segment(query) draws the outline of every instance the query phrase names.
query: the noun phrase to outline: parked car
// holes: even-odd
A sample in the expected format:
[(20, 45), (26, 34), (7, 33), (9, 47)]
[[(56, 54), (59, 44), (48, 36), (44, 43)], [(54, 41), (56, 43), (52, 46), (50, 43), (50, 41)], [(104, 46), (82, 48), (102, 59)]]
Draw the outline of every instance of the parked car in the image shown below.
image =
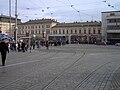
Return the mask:
[(114, 45), (119, 46), (120, 46), (120, 43), (117, 43)]

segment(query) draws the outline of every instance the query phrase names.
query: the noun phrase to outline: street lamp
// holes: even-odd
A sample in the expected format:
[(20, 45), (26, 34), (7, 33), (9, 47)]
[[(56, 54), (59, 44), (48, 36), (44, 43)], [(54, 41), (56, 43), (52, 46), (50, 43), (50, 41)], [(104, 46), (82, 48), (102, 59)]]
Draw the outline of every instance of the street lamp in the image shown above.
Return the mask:
[(15, 5), (15, 31), (14, 36), (15, 40), (15, 44), (17, 44), (17, 28), (18, 30), (17, 23), (17, 0), (16, 0)]

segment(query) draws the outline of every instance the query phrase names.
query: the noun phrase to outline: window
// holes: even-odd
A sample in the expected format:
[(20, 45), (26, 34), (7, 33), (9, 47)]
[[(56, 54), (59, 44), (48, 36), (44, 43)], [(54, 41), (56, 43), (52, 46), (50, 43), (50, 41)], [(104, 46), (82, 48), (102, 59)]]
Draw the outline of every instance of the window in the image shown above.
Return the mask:
[(50, 25), (46, 25), (46, 28), (50, 28)]
[(77, 34), (77, 30), (75, 28), (75, 34)]
[(42, 25), (42, 28), (44, 28), (44, 25)]
[(65, 30), (63, 28), (63, 34), (65, 34)]
[(81, 34), (81, 28), (79, 31), (79, 34)]
[(95, 34), (95, 29), (93, 29), (93, 34)]
[(36, 33), (37, 35), (37, 31), (36, 29)]
[(53, 34), (55, 34), (56, 33), (54, 29)]
[(41, 33), (39, 29), (39, 35)]
[(67, 29), (67, 34), (69, 34), (68, 30)]
[(108, 30), (119, 30), (120, 29), (120, 25), (111, 25), (109, 26), (108, 24), (107, 29)]
[(84, 28), (84, 34), (86, 34), (86, 28)]
[(110, 13), (110, 16), (115, 16), (115, 13)]
[(88, 28), (88, 34), (91, 34), (91, 28)]
[(31, 30), (31, 34), (34, 34), (34, 30)]
[(31, 26), (32, 29), (34, 29), (34, 26)]
[(30, 29), (30, 26), (28, 26), (28, 29)]
[(101, 34), (100, 28), (98, 28), (98, 34)]
[(61, 29), (59, 29), (59, 34), (61, 34)]
[[(18, 28), (19, 29), (21, 29), (20, 25)], [(0, 28), (1, 30), (1, 26)]]
[(37, 29), (37, 26), (36, 27)]
[(84, 30), (84, 34), (86, 34), (86, 30)]
[(48, 29), (46, 29), (46, 34), (50, 34), (50, 30)]
[(73, 34), (73, 30), (71, 28), (71, 34)]

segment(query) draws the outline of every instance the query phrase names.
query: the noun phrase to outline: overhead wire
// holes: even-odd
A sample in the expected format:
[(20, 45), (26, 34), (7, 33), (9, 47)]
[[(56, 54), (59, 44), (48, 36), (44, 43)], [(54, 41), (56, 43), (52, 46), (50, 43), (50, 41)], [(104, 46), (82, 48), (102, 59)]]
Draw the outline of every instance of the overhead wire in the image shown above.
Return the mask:
[(118, 10), (118, 9), (114, 7), (116, 6), (111, 5), (107, 0), (103, 0), (105, 1), (101, 1), (107, 4), (107, 6), (116, 10)]
[[(31, 0), (28, 0), (32, 4), (33, 7), (37, 7), (38, 8), (41, 9), (41, 12), (44, 13), (46, 10), (48, 10), (50, 14), (52, 16), (54, 13), (51, 11), (51, 8), (58, 8), (58, 7), (69, 7), (71, 8), (74, 10), (79, 14), (79, 16), (81, 16), (81, 13), (85, 14), (85, 15), (87, 15), (87, 16), (91, 16), (92, 20), (93, 20), (93, 16), (89, 14), (81, 12), (83, 11), (83, 10), (79, 10), (77, 8), (74, 7), (77, 6), (77, 4), (73, 5), (70, 1), (70, 0), (68, 0), (68, 3), (64, 2), (60, 0), (55, 0), (61, 3), (64, 4), (64, 5), (61, 6), (48, 6), (45, 3), (40, 0), (38, 0), (43, 5), (43, 7), (40, 7), (40, 4), (36, 3)], [(30, 7), (26, 7), (25, 10), (32, 10), (32, 8)], [(36, 15), (37, 17), (38, 13), (34, 13), (34, 15)], [(86, 4), (93, 4), (90, 2), (90, 3), (86, 3)], [(84, 11), (88, 10), (88, 9), (84, 9)], [(98, 3), (98, 2), (93, 2), (93, 3)], [(66, 5), (64, 6), (64, 5)], [(83, 5), (83, 4), (82, 4)], [(30, 14), (29, 14), (30, 15)], [(27, 15), (26, 16), (27, 16)]]

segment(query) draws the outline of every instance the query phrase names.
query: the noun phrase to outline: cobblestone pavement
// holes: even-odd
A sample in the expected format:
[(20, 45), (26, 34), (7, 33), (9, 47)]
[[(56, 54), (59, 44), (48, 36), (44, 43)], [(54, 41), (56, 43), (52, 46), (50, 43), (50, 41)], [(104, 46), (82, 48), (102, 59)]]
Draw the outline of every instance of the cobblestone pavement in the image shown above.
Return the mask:
[(74, 45), (68, 45), (56, 47), (52, 46), (47, 51), (45, 47), (42, 47), (38, 50), (32, 50), (31, 54), (29, 51), (24, 53), (20, 52), (13, 52), (11, 51), (8, 55), (6, 62), (6, 66), (2, 67), (1, 65), (0, 68), (0, 90), (120, 90), (120, 47), (112, 46), (107, 46), (87, 45), (81, 45), (78, 44)]

